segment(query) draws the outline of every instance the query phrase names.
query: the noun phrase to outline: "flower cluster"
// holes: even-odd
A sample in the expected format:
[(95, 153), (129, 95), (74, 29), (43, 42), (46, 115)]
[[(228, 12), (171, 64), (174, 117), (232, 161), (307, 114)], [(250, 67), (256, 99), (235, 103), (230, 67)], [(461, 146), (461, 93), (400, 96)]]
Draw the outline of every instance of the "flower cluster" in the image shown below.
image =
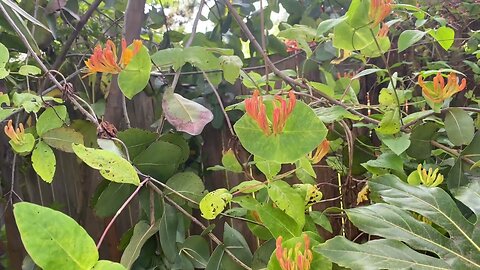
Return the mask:
[[(290, 53), (290, 52), (294, 52), (295, 53), (301, 50), (299, 47), (298, 41), (294, 40), (287, 39), (284, 43), (286, 47), (286, 51)], [(310, 47), (316, 45), (316, 42), (314, 41), (312, 41), (307, 44), (310, 46)]]
[(390, 13), (392, 9), (392, 0), (371, 0), (370, 5), (369, 13), (369, 17), (372, 22), (371, 26), (369, 27), (373, 28), (380, 24)]
[(309, 158), (312, 164), (316, 164), (320, 162), (323, 157), (327, 154), (329, 150), (330, 143), (327, 139), (323, 140), (321, 144), (317, 146), (316, 151), (309, 154)]
[(422, 169), (422, 165), (418, 164), (417, 168), (417, 172), (420, 177), (420, 179), (421, 183), (425, 186), (431, 187), (435, 187), (439, 185), (443, 182), (444, 178), (443, 174), (438, 173), (439, 171), (438, 167), (434, 170), (433, 171), (431, 167), (428, 171), (426, 169)]
[(275, 96), (273, 103), (273, 110), (272, 123), (270, 124), (266, 114), (266, 108), (262, 98), (258, 90), (255, 90), (252, 97), (245, 100), (245, 108), (248, 115), (257, 122), (258, 125), (265, 135), (268, 136), (272, 134), (276, 135), (282, 133), (285, 126), (287, 120), (289, 116), (292, 112), (295, 106), (296, 102), (296, 97), (292, 91), (289, 92), (289, 99), (288, 101), (284, 99), (279, 96)]
[(99, 45), (96, 46), (92, 55), (85, 63), (88, 69), (88, 75), (94, 74), (98, 72), (114, 74), (118, 74), (129, 64), (132, 59), (138, 52), (142, 46), (142, 42), (139, 40), (133, 40), (133, 49), (127, 47), (125, 39), (122, 39), (122, 52), (121, 57), (119, 62), (118, 62), (115, 44), (110, 40), (107, 41), (104, 49)]
[(445, 80), (439, 71), (433, 80), (433, 87), (429, 85), (426, 85), (421, 74), (418, 78), (418, 84), (421, 86), (423, 94), (427, 99), (434, 103), (443, 103), (447, 99), (459, 92), (463, 90), (466, 86), (466, 80), (464, 77), (461, 81), (461, 83), (459, 86), (457, 75), (453, 72), (449, 74), (447, 83), (445, 86)]
[(282, 236), (279, 236), (276, 241), (276, 249), (275, 253), (278, 261), (282, 270), (309, 270), (313, 259), (313, 254), (310, 248), (310, 240), (307, 234), (304, 234), (304, 250), (302, 254), (301, 249), (301, 243), (297, 243), (294, 249), (288, 249), (282, 247)]
[(4, 131), (7, 136), (11, 139), (12, 143), (19, 145), (22, 145), (24, 142), (24, 137), (25, 133), (23, 124), (21, 123), (20, 123), (18, 128), (14, 129), (16, 128), (13, 127), (12, 120), (9, 120), (7, 124), (4, 128)]

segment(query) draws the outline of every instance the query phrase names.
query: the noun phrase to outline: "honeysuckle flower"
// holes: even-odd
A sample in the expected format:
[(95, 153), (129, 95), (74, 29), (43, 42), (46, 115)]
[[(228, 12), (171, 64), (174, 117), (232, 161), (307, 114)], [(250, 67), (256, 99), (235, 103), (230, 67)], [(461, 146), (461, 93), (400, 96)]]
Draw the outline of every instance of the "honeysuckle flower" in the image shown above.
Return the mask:
[[(293, 110), (295, 106), (296, 102), (296, 98), (293, 92), (291, 90), (288, 95), (289, 95), (289, 98), (288, 105), (286, 100), (278, 96), (275, 96), (275, 100), (273, 103), (274, 107), (273, 112), (273, 132), (274, 134), (278, 134), (282, 132), (285, 126), (286, 121)], [(281, 102), (280, 103), (280, 107), (277, 107), (277, 101)]]
[(258, 125), (267, 136), (271, 134), (271, 131), (267, 120), (265, 104), (263, 103), (263, 99), (260, 95), (259, 91), (255, 90), (252, 97), (245, 100), (245, 108), (247, 113), (252, 119), (256, 121)]
[(368, 192), (369, 190), (368, 185), (365, 185), (360, 191), (357, 195), (357, 201), (356, 199), (357, 205), (358, 205), (363, 202), (369, 200), (368, 196)]
[(343, 78), (352, 79), (357, 73), (353, 71), (351, 72), (344, 72), (343, 74), (339, 72), (337, 72), (337, 79), (345, 79)]
[(245, 100), (245, 108), (248, 115), (255, 121), (266, 136), (268, 136), (272, 134), (276, 135), (282, 133), (286, 122), (289, 116), (292, 112), (295, 106), (296, 102), (296, 97), (292, 91), (289, 92), (289, 100), (287, 101), (279, 96), (275, 96), (273, 103), (273, 111), (272, 122), (270, 124), (266, 114), (266, 108), (262, 98), (258, 90), (255, 90), (252, 97)]
[[(294, 40), (290, 40), (288, 39), (284, 41), (285, 46), (287, 47), (286, 51), (289, 52), (297, 52), (301, 50), (301, 49), (299, 46), (298, 41)], [(314, 45), (316, 45), (316, 43), (315, 41), (312, 41), (308, 42), (308, 44), (310, 47)]]
[(324, 139), (321, 144), (317, 146), (316, 150), (313, 152), (309, 154), (310, 163), (315, 164), (319, 163), (324, 156), (328, 153), (330, 144), (328, 140)]
[(377, 35), (379, 38), (386, 37), (389, 31), (389, 27), (386, 23), (382, 23), (382, 26), (379, 31)]
[(4, 128), (4, 130), (5, 134), (9, 137), (14, 144), (20, 145), (24, 143), (24, 137), (25, 133), (24, 131), (24, 127), (22, 123), (20, 123), (18, 128), (14, 129), (16, 128), (13, 127), (12, 120), (9, 120), (7, 124)]
[(418, 164), (417, 169), (417, 170), (412, 172), (407, 178), (407, 182), (412, 185), (422, 185), (430, 187), (435, 187), (439, 185), (443, 182), (444, 178), (444, 176), (443, 175), (439, 173), (439, 169), (437, 167), (434, 171), (431, 167), (428, 171), (426, 169), (422, 168), (422, 164)]
[(130, 62), (134, 55), (138, 53), (143, 43), (139, 40), (133, 40), (133, 49), (127, 48), (125, 38), (122, 41), (122, 54), (119, 62), (117, 63), (118, 60), (116, 50), (116, 46), (111, 40), (107, 40), (104, 50), (100, 45), (96, 46), (92, 55), (85, 63), (88, 69), (88, 73), (87, 76), (99, 72), (105, 73), (116, 74), (120, 73)]
[(426, 85), (423, 79), (422, 75), (419, 75), (418, 80), (418, 84), (421, 86), (424, 97), (434, 103), (443, 103), (443, 101), (449, 98), (455, 94), (465, 89), (466, 85), (466, 80), (464, 77), (461, 81), (461, 83), (459, 86), (457, 75), (453, 72), (449, 74), (447, 83), (445, 86), (445, 80), (440, 72), (433, 78), (433, 85)]
[(275, 254), (280, 266), (282, 270), (310, 270), (312, 259), (313, 261), (313, 254), (310, 248), (310, 240), (307, 234), (303, 234), (304, 240), (304, 250), (302, 253), (301, 249), (302, 243), (297, 243), (293, 249), (282, 248), (282, 236), (279, 236), (276, 241), (276, 249)]
[(372, 22), (373, 23), (369, 26), (372, 28), (376, 27), (381, 22), (389, 15), (392, 9), (392, 1), (390, 0), (371, 0), (370, 5), (369, 13), (369, 17)]

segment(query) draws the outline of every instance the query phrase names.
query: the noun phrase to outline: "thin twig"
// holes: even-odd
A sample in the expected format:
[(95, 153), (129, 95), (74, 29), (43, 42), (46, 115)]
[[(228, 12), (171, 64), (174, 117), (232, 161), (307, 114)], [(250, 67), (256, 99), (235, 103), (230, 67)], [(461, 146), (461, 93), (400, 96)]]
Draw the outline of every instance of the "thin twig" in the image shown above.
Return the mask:
[[(192, 26), (192, 30), (189, 38), (185, 44), (184, 48), (189, 48), (192, 43), (194, 39), (199, 21), (201, 17), (201, 13), (203, 8), (205, 4), (205, 0), (202, 0), (199, 5), (199, 9), (197, 13)], [(174, 91), (179, 79), (181, 71), (180, 67), (175, 74), (172, 84), (171, 89), (172, 87), (172, 91)]]
[(130, 202), (138, 193), (142, 187), (145, 183), (149, 183), (150, 178), (147, 178), (141, 182), (137, 187), (135, 190), (127, 199), (116, 213), (107, 226), (103, 232), (97, 244), (97, 249), (99, 249), (106, 235), (113, 224), (124, 209), (128, 206)]
[(216, 88), (209, 79), (206, 73), (203, 72), (204, 77), (212, 89), (222, 110), (223, 115), (224, 113), (225, 120), (232, 136), (236, 136), (234, 131), (230, 120), (226, 111), (225, 110), (222, 100)]
[(461, 153), (460, 153), (454, 149), (452, 149), (437, 142), (438, 141), (431, 140), (430, 143), (434, 146), (441, 149), (450, 154), (458, 158), (459, 157), (464, 161), (472, 165), (476, 163), (472, 160), (466, 157), (461, 155)]

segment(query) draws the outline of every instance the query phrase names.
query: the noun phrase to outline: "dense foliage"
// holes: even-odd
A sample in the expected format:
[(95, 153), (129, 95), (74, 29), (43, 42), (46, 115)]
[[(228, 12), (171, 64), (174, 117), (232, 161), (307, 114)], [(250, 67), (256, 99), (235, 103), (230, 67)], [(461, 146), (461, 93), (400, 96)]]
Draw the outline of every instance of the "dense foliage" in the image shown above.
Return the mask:
[[(477, 86), (480, 80), (480, 6), (476, 0), (441, 2), (403, 0), (324, 0), (153, 1), (80, 1), (76, 0), (24, 1), (0, 0), (0, 119), (4, 126), (2, 176), (6, 206), (11, 209), (27, 256), (23, 261), (22, 269), (258, 269), (281, 270), (336, 269), (480, 269), (480, 112)], [(87, 194), (96, 215), (107, 220), (98, 240), (60, 209), (17, 195), (19, 176), (32, 177), (32, 172), (49, 185), (59, 181), (59, 169), (64, 170), (66, 156), (96, 171), (81, 181), (98, 184), (95, 194)], [(122, 253), (119, 263), (99, 252), (111, 228), (132, 205), (138, 205), (134, 224), (115, 244)], [(204, 135), (214, 127), (229, 135), (228, 147), (224, 147), (220, 165), (206, 167), (201, 145), (209, 140), (220, 145), (220, 139)], [(208, 173), (224, 171), (220, 189), (205, 180)], [(326, 198), (326, 186), (334, 186), (335, 196)], [(233, 185), (228, 180), (232, 175), (243, 180)], [(345, 231), (354, 227), (361, 231), (354, 235)], [(294, 64), (283, 68), (285, 60)]]

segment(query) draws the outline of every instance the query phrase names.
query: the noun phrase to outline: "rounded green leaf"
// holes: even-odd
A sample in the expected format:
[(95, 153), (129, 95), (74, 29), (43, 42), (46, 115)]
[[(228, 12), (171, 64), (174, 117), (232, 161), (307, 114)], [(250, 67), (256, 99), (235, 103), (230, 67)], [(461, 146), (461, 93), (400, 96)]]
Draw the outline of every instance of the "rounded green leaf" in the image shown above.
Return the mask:
[(84, 142), (83, 135), (71, 128), (63, 127), (53, 129), (46, 132), (41, 136), (44, 142), (50, 146), (57, 149), (61, 150), (65, 152), (73, 153), (72, 143), (79, 144), (83, 144)]
[(14, 151), (19, 154), (21, 155), (25, 155), (31, 152), (33, 149), (35, 145), (35, 139), (33, 135), (29, 133), (25, 133), (23, 136), (22, 142), (21, 144), (17, 144), (10, 140), (9, 143)]
[(153, 143), (145, 150), (140, 153), (133, 161), (133, 162), (140, 171), (153, 177), (161, 181), (165, 181), (174, 174), (178, 167), (181, 159), (182, 152), (180, 148), (176, 145), (166, 142), (162, 141), (158, 141)]
[(451, 108), (447, 111), (444, 123), (445, 123), (445, 129), (447, 133), (449, 139), (453, 144), (458, 146), (463, 145), (469, 144), (473, 139), (475, 130), (474, 126), (474, 122), (467, 112), (459, 108)]
[(32, 65), (23, 65), (25, 66), (21, 66), (18, 72), (20, 73), (18, 74), (25, 76), (32, 75), (36, 75), (41, 74), (41, 70), (37, 67)]
[(242, 68), (243, 64), (242, 60), (237, 56), (235, 55), (231, 55), (233, 56), (222, 56), (219, 58), (220, 62), (220, 65), (223, 71), (223, 75), (226, 81), (227, 81), (232, 84), (234, 84), (240, 73), (240, 69)]
[(22, 202), (14, 205), (14, 214), (23, 244), (34, 262), (44, 270), (90, 270), (97, 262), (99, 256), (94, 241), (82, 227), (74, 220), (61, 212), (27, 202)]
[[(280, 163), (292, 163), (309, 153), (322, 142), (327, 133), (327, 129), (311, 108), (301, 101), (297, 101), (295, 108), (287, 120), (285, 126), (284, 130), (281, 134), (266, 136), (252, 118), (246, 114), (233, 126), (243, 147), (249, 152), (266, 160), (273, 161)], [(268, 117), (271, 117), (272, 111), (272, 102), (267, 100), (266, 104)]]
[(151, 64), (150, 56), (146, 47), (142, 45), (142, 46), (136, 55), (132, 59), (130, 63), (120, 73), (118, 77), (118, 83), (119, 87), (122, 92), (127, 98), (132, 99), (135, 95), (143, 90), (148, 83), (150, 78)]
[(222, 159), (222, 164), (225, 168), (226, 170), (231, 171), (237, 173), (241, 173), (243, 170), (243, 168), (237, 159), (232, 149), (229, 149), (223, 154)]
[(299, 193), (287, 183), (283, 181), (280, 180), (272, 182), (268, 185), (268, 195), (278, 208), (282, 210), (291, 217), (293, 218), (300, 228), (302, 228), (305, 222), (305, 215), (304, 211), (305, 207), (304, 201), (304, 197), (301, 197)]
[(114, 153), (109, 151), (85, 147), (85, 146), (78, 144), (73, 144), (72, 147), (75, 154), (89, 166), (95, 169), (99, 170), (100, 174), (106, 179), (114, 182), (123, 183), (128, 183), (136, 185), (139, 185), (140, 181), (135, 168), (126, 160)]
[(41, 136), (48, 131), (53, 129), (62, 127), (67, 117), (67, 108), (63, 105), (58, 106), (49, 107), (42, 113), (38, 119), (36, 127), (37, 133), (40, 137)]
[(442, 26), (435, 30), (430, 30), (428, 33), (441, 45), (443, 49), (447, 50), (453, 45), (455, 37), (455, 33), (454, 29), (451, 28), (446, 26)]
[(52, 182), (55, 173), (56, 165), (56, 159), (53, 151), (45, 142), (40, 141), (36, 146), (33, 151), (31, 159), (32, 161), (32, 165), (35, 171), (45, 182), (50, 183)]
[(398, 48), (399, 52), (401, 52), (413, 45), (415, 43), (422, 39), (426, 33), (422, 31), (418, 30), (406, 30), (400, 34), (398, 41)]
[(223, 189), (218, 189), (209, 193), (201, 200), (199, 205), (201, 212), (202, 216), (207, 219), (215, 219), (217, 215), (221, 213), (224, 209), (226, 207), (227, 203), (231, 201), (232, 196), (227, 189), (221, 188)]
[[(205, 190), (204, 184), (199, 176), (192, 172), (182, 172), (176, 174), (169, 179), (166, 183), (167, 186), (186, 197), (194, 201), (199, 202)], [(185, 204), (185, 200), (179, 197), (179, 196), (167, 189), (164, 191), (165, 195), (169, 195), (173, 199), (180, 204)]]

